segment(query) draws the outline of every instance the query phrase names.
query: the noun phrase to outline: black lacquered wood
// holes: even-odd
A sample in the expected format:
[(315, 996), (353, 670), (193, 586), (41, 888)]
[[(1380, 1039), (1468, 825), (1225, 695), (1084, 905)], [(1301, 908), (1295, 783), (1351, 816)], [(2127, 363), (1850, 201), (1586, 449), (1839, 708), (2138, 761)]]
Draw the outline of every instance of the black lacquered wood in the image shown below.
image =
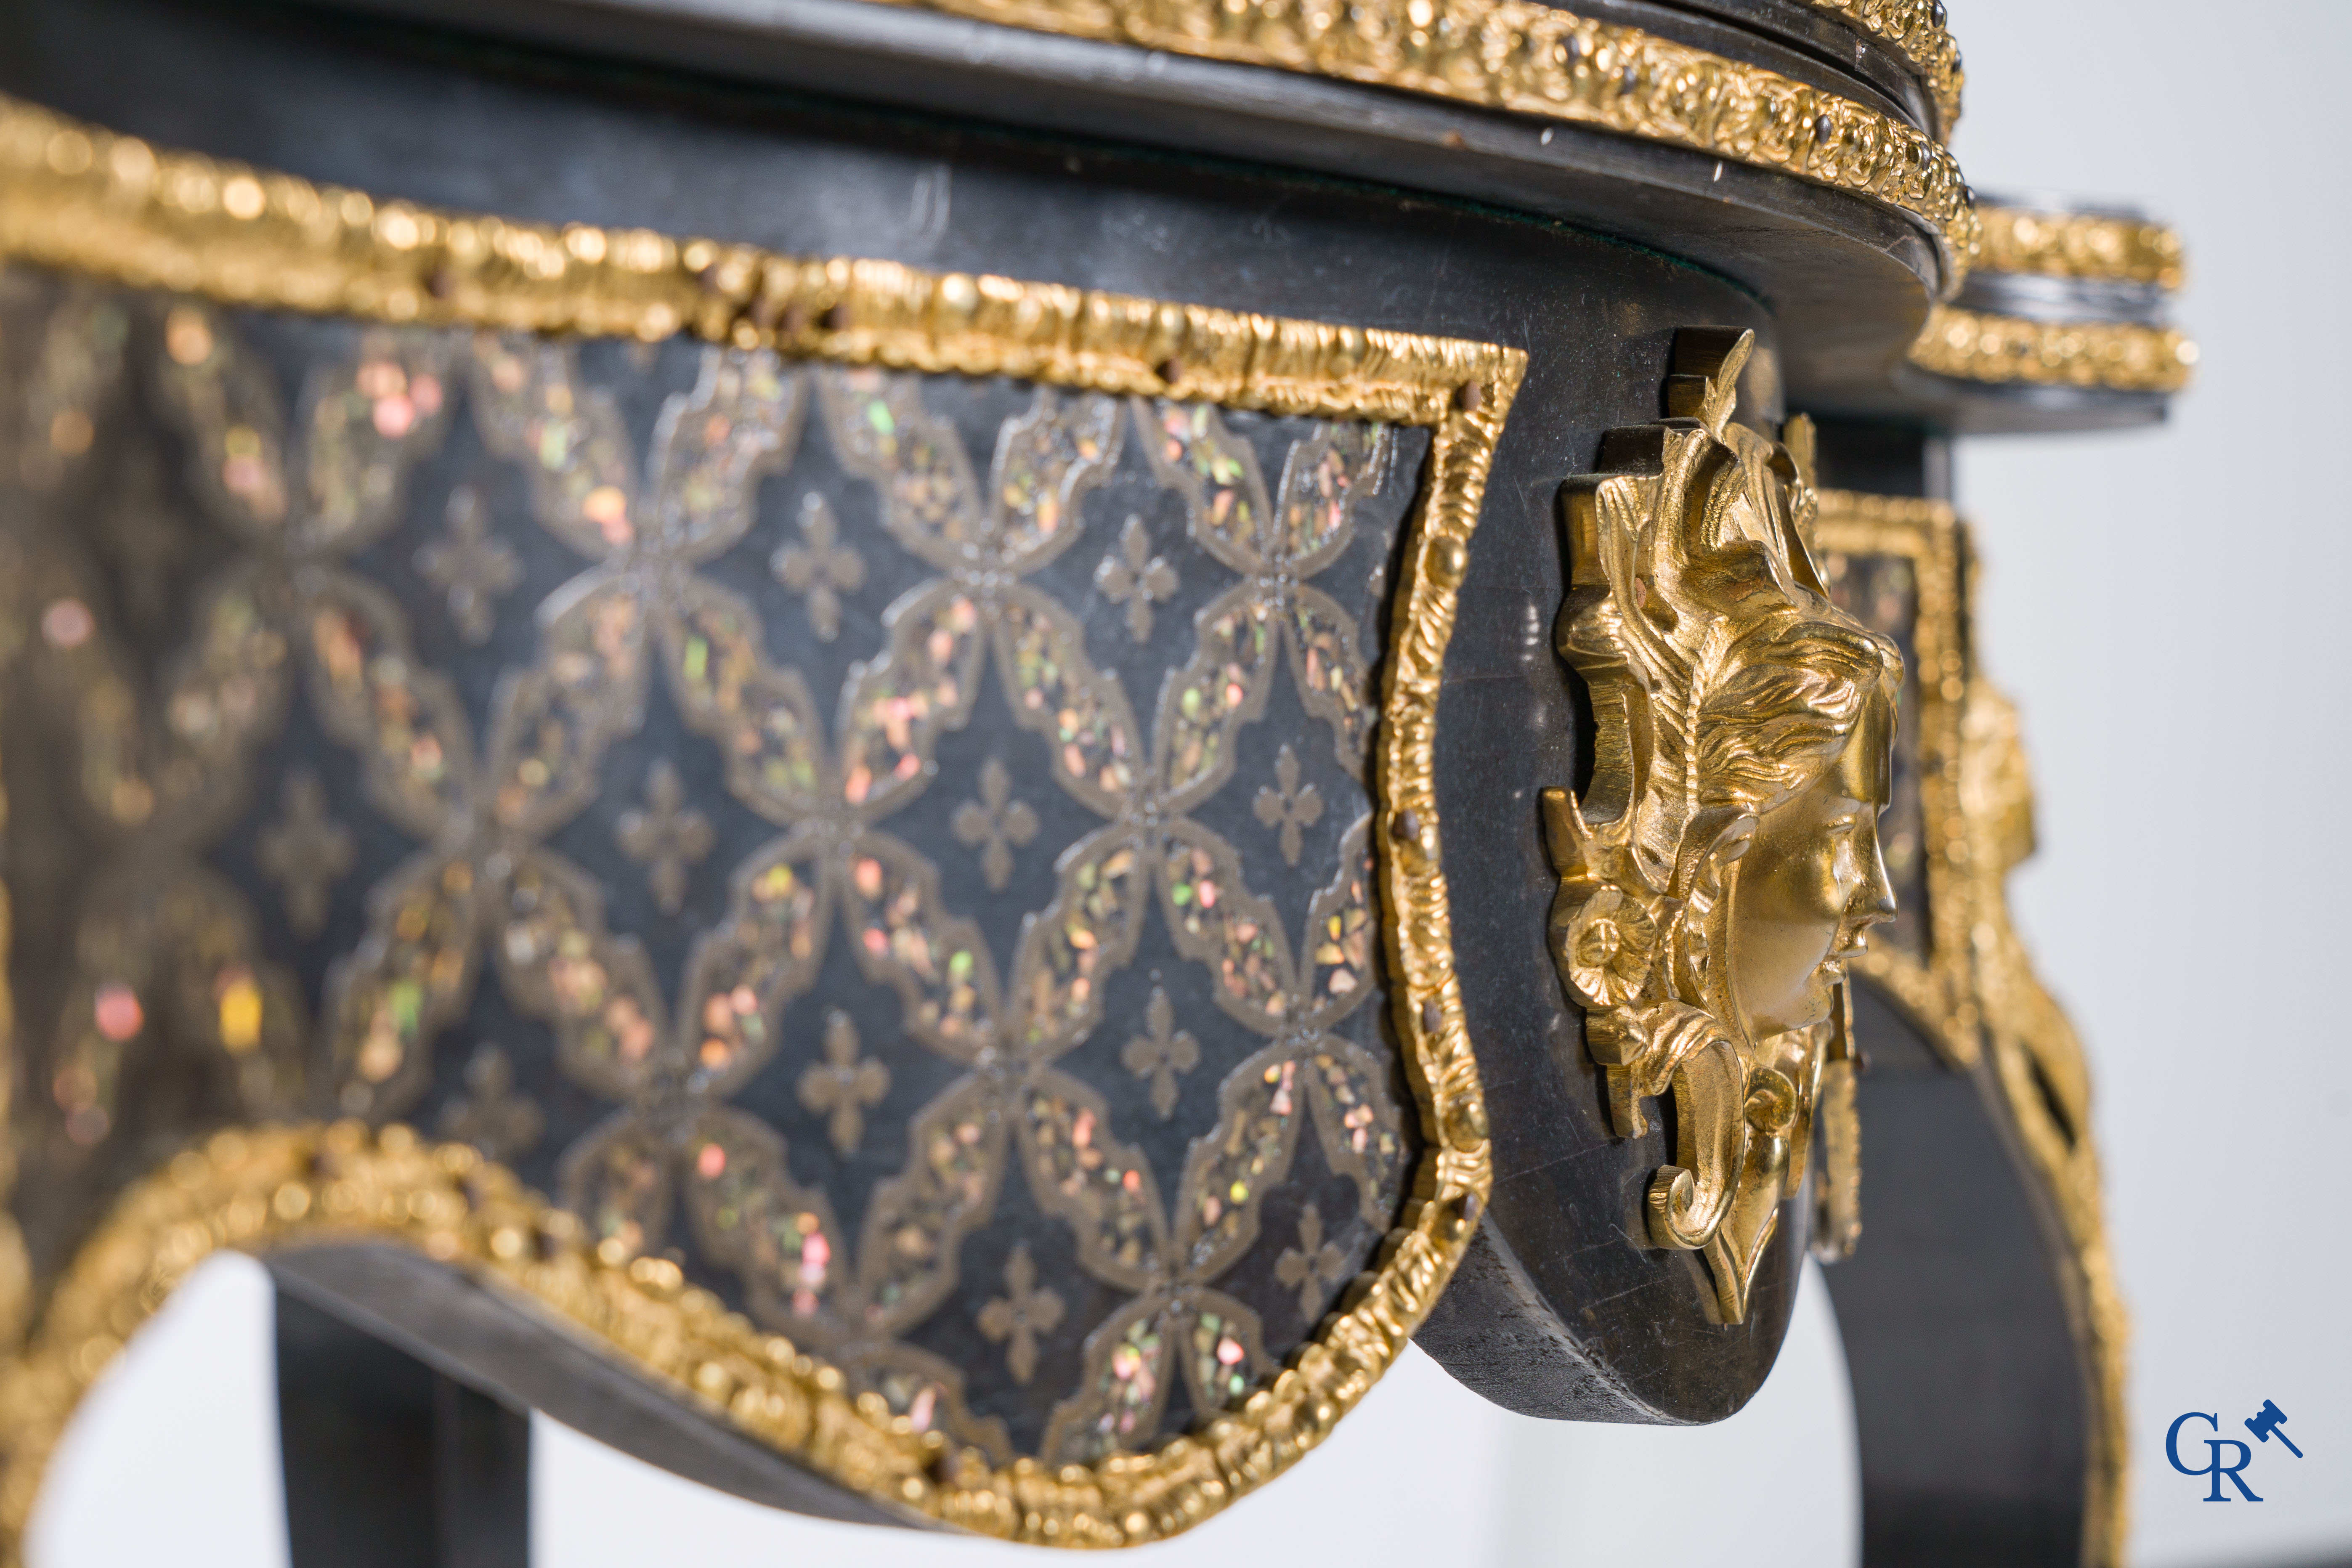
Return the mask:
[(298, 1295), (280, 1289), (276, 1300), (278, 1402), (290, 1559), (293, 1568), (530, 1568), (530, 1417), (445, 1375)]
[[(1853, 1391), (1862, 1474), (1864, 1568), (1989, 1568), (2008, 1564), (2072, 1565), (2082, 1560), (2092, 1457), (2093, 1367), (2076, 1261), (2048, 1194), (2021, 1143), (1990, 1058), (1972, 1070), (1948, 1066), (1885, 994), (1865, 978), (1855, 984), (1856, 1037), (1869, 1062), (1856, 1087), (1863, 1141), (1863, 1237), (1854, 1256), (1826, 1269)], [(1919, 426), (1825, 421), (1818, 427), (1819, 476), (1825, 486), (1886, 495), (1951, 498), (1947, 445)]]
[(1948, 500), (1952, 492), (1952, 443), (1913, 422), (1826, 419), (1816, 422), (1816, 462), (1819, 479), (1824, 487), (1874, 495)]
[[(1591, 468), (1603, 430), (1654, 418), (1674, 332), (1693, 325), (1756, 329), (1762, 343), (1742, 395), (1741, 417), (1776, 424), (1785, 386), (1876, 385), (1918, 321), (1937, 266), (1919, 226), (1863, 199), (1664, 147), (1292, 76), (993, 30), (892, 7), (793, 0), (761, 28), (709, 28), (681, 5), (567, 11), (487, 5), (443, 20), (500, 22), (500, 40), (280, 6), (77, 0), (0, 16), (0, 88), (157, 141), (458, 209), (720, 236), (805, 255), (869, 256), (1301, 317), (1477, 339), (1527, 349), (1530, 371), (1494, 465), (1441, 702), (1438, 792), (1468, 1017), (1495, 1117), (1498, 1184), (1482, 1241), (1425, 1341), (1465, 1380), (1517, 1408), (1614, 1420), (1706, 1421), (1735, 1411), (1763, 1380), (1783, 1333), (1805, 1226), (1791, 1205), (1740, 1327), (1713, 1324), (1700, 1262), (1638, 1247), (1640, 1195), (1670, 1142), (1615, 1138), (1542, 938), (1555, 881), (1540, 838), (1537, 793), (1580, 777), (1591, 721), (1549, 639), (1564, 584), (1554, 499), (1562, 478)], [(880, 1521), (883, 1510), (830, 1487), (491, 1296), (412, 1256), (336, 1248), (285, 1260), (288, 1276), (433, 1365), (716, 1486), (814, 1513)], [(556, 1131), (578, 1136), (610, 1110), (547, 1072), (520, 1084), (548, 1109), (549, 1145), (527, 1177), (554, 1189)], [(688, 351), (632, 372), (617, 344), (587, 356), (625, 392), (636, 440)], [(332, 329), (305, 324), (260, 331), (289, 386)], [(1042, 1249), (1067, 1243), (1054, 1223), (1009, 1205), (984, 1266), (1001, 1271), (1012, 1229), (1029, 1225)], [(1032, 1433), (1045, 1422), (1045, 1393), (1011, 1379), (1001, 1408)], [(1789, 68), (1824, 75), (1833, 63), (1793, 33), (1770, 47), (1811, 52)], [(87, 1214), (47, 1226), (44, 1258), (67, 1252)], [(941, 1354), (1003, 1356), (972, 1338), (969, 1312)], [(453, 1092), (472, 1035), (451, 1038), (441, 1087)], [(1747, 26), (1730, 3), (1676, 26)], [(717, 765), (677, 735), (655, 736), (707, 772)], [(423, 542), (404, 534), (382, 558), (390, 573)], [(1302, 1310), (1276, 1359), (1312, 1329)]]
[(1935, 1059), (1922, 1037), (1865, 984), (1856, 994), (1857, 1032), (1872, 1059), (1857, 1092), (1864, 1135), (1864, 1236), (1854, 1257), (1827, 1269), (1853, 1393), (1862, 1477), (1864, 1568), (1990, 1568), (2002, 1564), (2072, 1565), (2082, 1559), (2090, 1424), (2087, 1357), (2068, 1298), (2070, 1263), (2055, 1217), (2014, 1136), (1989, 1070), (1957, 1072)]
[(1948, 141), (1952, 127), (1940, 121), (1930, 88), (1917, 64), (1885, 37), (1843, 16), (1803, 0), (1664, 0), (1678, 8), (1708, 14), (1774, 38), (1867, 82), (1900, 105), (1905, 118), (1922, 130), (1940, 126), (1940, 136)]
[[(532, 214), (563, 193), (583, 196), (582, 157), (659, 172), (628, 193), (629, 221), (664, 226), (664, 212), (698, 212), (698, 233), (793, 247), (772, 215), (697, 200), (692, 150), (670, 134), (614, 149), (577, 115), (544, 107), (527, 133), (490, 128), (467, 77), (487, 66), (593, 89), (602, 100), (667, 117), (679, 100), (646, 66), (704, 73), (684, 94), (705, 115), (760, 121), (812, 108), (803, 94), (902, 115), (935, 116), (1066, 141), (1079, 153), (1150, 148), (1156, 159), (1230, 161), (1503, 209), (1546, 226), (1570, 225), (1709, 268), (1770, 303), (1782, 327), (1786, 381), (1801, 397), (1821, 402), (1883, 397), (1948, 273), (1928, 225), (1863, 196), (1674, 146), (1351, 83), (1003, 27), (868, 0), (776, 0), (751, 12), (723, 0), (563, 4), (544, 0), (354, 0), (347, 10), (394, 13), (411, 25), (378, 26), (280, 5), (206, 4), (242, 40), (226, 53), (221, 24), (117, 0), (41, 8), (19, 24), (20, 80), (40, 80), (62, 108), (79, 102), (75, 59), (107, 58), (117, 79), (152, 72), (147, 93), (99, 92), (122, 129), (250, 157), (279, 142), (262, 127), (310, 121), (303, 148), (320, 177), (396, 176), (397, 194), (478, 207), (488, 133), (512, 188), (532, 204), (499, 209)], [(1685, 7), (1627, 2), (1642, 17), (1739, 56), (1755, 53), (1843, 95), (1870, 97), (1814, 30), (1725, 20), (1728, 13), (1810, 11), (1783, 0)], [(1066, 247), (1045, 242), (1014, 275), (1099, 285)], [(236, 84), (259, 68), (282, 94), (257, 102)], [(375, 68), (341, 72), (325, 62), (353, 49)], [(382, 128), (368, 156), (345, 143), (364, 124)]]
[[(1748, 1323), (1727, 1331), (1707, 1321), (1698, 1263), (1623, 1242), (1627, 1216), (1664, 1146), (1613, 1138), (1542, 939), (1553, 883), (1537, 818), (1537, 792), (1578, 774), (1576, 686), (1549, 646), (1563, 584), (1554, 495), (1562, 478), (1590, 467), (1604, 429), (1654, 418), (1673, 333), (1691, 324), (1757, 328), (1765, 343), (1748, 374), (1742, 417), (1777, 420), (1782, 379), (1770, 314), (1723, 277), (1641, 248), (1455, 203), (1259, 169), (1072, 143), (508, 53), (415, 33), (362, 30), (279, 10), (160, 10), (124, 0), (89, 0), (10, 17), (0, 85), (171, 142), (461, 208), (740, 237), (803, 254), (866, 255), (1526, 347), (1530, 371), (1496, 458), (1441, 704), (1439, 794), (1471, 1026), (1496, 1108), (1500, 1176), (1491, 1224), (1531, 1269), (1525, 1311), (1495, 1296), (1481, 1313), (1512, 1312), (1535, 1334), (1572, 1333), (1604, 1392), (1576, 1409), (1620, 1420), (1705, 1420), (1734, 1410), (1762, 1380), (1785, 1325), (1795, 1218), (1759, 1281)], [(1484, 1350), (1438, 1333), (1430, 1342), (1470, 1376)], [(1714, 204), (1713, 231), (1762, 245)], [(1789, 237), (1818, 260), (1819, 229)], [(1558, 1402), (1557, 1389), (1508, 1397)]]
[[(1986, 382), (1945, 375), (1907, 363), (1895, 372), (1891, 387), (1859, 397), (1833, 389), (1817, 401), (1820, 409), (1901, 426), (1924, 426), (1946, 437), (1956, 435), (2055, 434), (2130, 428), (2160, 423), (2167, 418), (2174, 393), (2095, 385), (2053, 384), (2022, 380)], [(1999, 271), (1981, 265), (1971, 269), (1951, 304), (1958, 310), (2039, 323), (2136, 326), (2160, 329), (2172, 325), (2171, 306), (2179, 284)], [(2142, 223), (2148, 215), (2129, 207), (2104, 206), (2042, 195), (2029, 198), (1983, 197), (1986, 204), (2060, 214), (2072, 212)]]

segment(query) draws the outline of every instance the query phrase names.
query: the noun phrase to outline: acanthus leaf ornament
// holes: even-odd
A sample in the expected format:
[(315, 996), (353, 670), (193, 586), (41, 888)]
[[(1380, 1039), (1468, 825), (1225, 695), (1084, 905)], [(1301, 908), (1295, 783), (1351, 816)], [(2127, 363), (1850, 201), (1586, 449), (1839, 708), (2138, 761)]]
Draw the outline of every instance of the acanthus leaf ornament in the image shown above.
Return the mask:
[[(1749, 1285), (1778, 1225), (1780, 1204), (1800, 1189), (1826, 1061), (1847, 1051), (1840, 988), (1866, 929), (1895, 912), (1876, 836), (1903, 663), (1895, 646), (1832, 605), (1802, 537), (1814, 504), (1801, 426), (1782, 446), (1731, 421), (1753, 333), (1707, 330), (1678, 333), (1662, 421), (1604, 437), (1599, 472), (1570, 480), (1564, 496), (1570, 580), (1556, 646), (1588, 685), (1597, 728), (1592, 780), (1580, 798), (1555, 788), (1543, 800), (1548, 839), (1559, 882), (1549, 927), (1552, 951), (1568, 994), (1585, 1012), (1588, 1051), (1601, 1070), (1617, 1134), (1646, 1134), (1645, 1100), (1674, 1097), (1675, 1162), (1655, 1171), (1645, 1196), (1650, 1243), (1706, 1256), (1724, 1322), (1744, 1321)], [(1833, 1141), (1847, 1171), (1855, 1149), (1849, 1117)], [(1834, 1245), (1851, 1245), (1850, 1189)]]

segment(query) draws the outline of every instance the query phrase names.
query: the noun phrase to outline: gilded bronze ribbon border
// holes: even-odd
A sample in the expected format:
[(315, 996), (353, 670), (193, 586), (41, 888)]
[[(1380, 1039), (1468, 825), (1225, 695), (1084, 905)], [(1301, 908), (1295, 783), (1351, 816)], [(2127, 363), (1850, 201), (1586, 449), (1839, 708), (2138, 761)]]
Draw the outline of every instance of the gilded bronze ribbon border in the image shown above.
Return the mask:
[(1965, 523), (1943, 502), (1832, 490), (1821, 492), (1815, 539), (1822, 551), (1898, 556), (1913, 563), (1919, 594), (1913, 636), (1921, 668), (1920, 781), (1929, 908), (1929, 951), (1925, 962), (1878, 946), (1855, 966), (1895, 1001), (1954, 1070), (1979, 1070), (1985, 1060), (2029, 1162), (2051, 1199), (2074, 1268), (2063, 1291), (2087, 1353), (2091, 1404), (2083, 1561), (2104, 1568), (2119, 1562), (2127, 1531), (2126, 1312), (2116, 1285), (2105, 1227), (2096, 1146), (2090, 1131), (2089, 1079), (2071, 1023), (2041, 982), (2009, 913), (2006, 873), (2030, 851), (2031, 789), (2013, 710), (1985, 679), (1973, 660), (1973, 554)]
[(2195, 343), (2177, 330), (2137, 323), (2090, 321), (2050, 322), (1937, 305), (1908, 353), (1912, 364), (1937, 374), (1986, 384), (2023, 384), (2140, 393), (2172, 393), (2186, 387), (2199, 355)]
[(1920, 221), (1938, 237), (1949, 290), (1957, 289), (1980, 243), (1976, 207), (1955, 159), (1935, 138), (1853, 100), (1765, 69), (1619, 25), (1591, 21), (1538, 0), (882, 0), (1026, 30), (1106, 41), (1375, 86), (1585, 126), (1682, 148), (1863, 195)]
[(1941, 503), (1831, 489), (1819, 492), (1813, 542), (1820, 552), (1897, 556), (1912, 563), (1918, 606), (1913, 633), (1918, 692), (1919, 784), (1928, 919), (1927, 956), (1922, 961), (1877, 940), (1855, 961), (1854, 969), (1880, 984), (1953, 1067), (1972, 1067), (1979, 1058), (1979, 1017), (1973, 992), (1969, 949), (1970, 900), (1965, 876), (1967, 826), (1961, 813), (1959, 784), (1962, 710), (1967, 677), (1958, 522), (1951, 508)]
[(405, 322), (660, 340), (675, 334), (839, 363), (1019, 378), (1303, 416), (1426, 425), (1433, 434), (1385, 659), (1377, 819), (1391, 1002), (1428, 1142), (1401, 1222), (1315, 1338), (1241, 1406), (1149, 1453), (1056, 1468), (1025, 1458), (1002, 1468), (846, 1391), (839, 1371), (758, 1330), (657, 1258), (611, 1265), (585, 1246), (575, 1221), (467, 1149), (348, 1123), (244, 1129), (220, 1133), (130, 1190), (68, 1268), (40, 1320), (0, 1363), (0, 1563), (16, 1561), (46, 1462), (82, 1394), (181, 1280), (210, 1254), (361, 1239), (412, 1246), (594, 1336), (641, 1374), (837, 1482), (909, 1514), (1005, 1539), (1060, 1545), (1129, 1545), (1177, 1534), (1272, 1479), (1317, 1445), (1395, 1360), (1454, 1273), (1490, 1189), (1492, 1161), (1478, 1071), (1462, 1015), (1433, 779), (1438, 682), (1493, 450), (1525, 368), (1524, 353), (1497, 345), (1273, 318), (987, 276), (927, 273), (885, 261), (796, 258), (709, 240), (448, 214), (149, 145), (0, 98), (0, 256), (231, 304)]
[(1958, 47), (1948, 27), (1943, 0), (1808, 0), (1812, 6), (1885, 41), (1902, 54), (1927, 86), (1937, 107), (1940, 138), (1948, 142), (1959, 119), (1965, 77)]
[[(2063, 1010), (2042, 983), (2009, 909), (2007, 874), (2032, 853), (2032, 785), (2015, 709), (1984, 676), (1971, 652), (1962, 723), (1960, 798), (1970, 846), (1966, 863), (1975, 992), (1994, 1075), (2031, 1163), (2042, 1179), (2076, 1268), (2063, 1294), (2087, 1352), (2090, 1402), (2083, 1553), (2084, 1563), (2107, 1568), (2123, 1563), (2128, 1531), (2129, 1436), (2126, 1381), (2130, 1318), (2116, 1285), (2105, 1226), (2100, 1163), (2091, 1124), (2092, 1085), (2079, 1038)], [(1964, 625), (1977, 625), (1975, 555), (1965, 523), (1957, 523), (1964, 567)]]
[[(2092, 320), (2049, 321), (1938, 304), (1907, 353), (1912, 364), (1937, 374), (1990, 384), (2034, 384), (2139, 393), (2173, 393), (2187, 386), (2198, 358), (2197, 345), (2178, 330), (2140, 322)], [(1975, 266), (1981, 273), (2042, 277), (2089, 283), (2134, 284), (2176, 292), (2185, 279), (2184, 248), (2179, 233), (2167, 226), (2133, 218), (1981, 205), (1982, 247)]]
[(2184, 245), (2179, 231), (2159, 223), (2095, 214), (2040, 212), (2030, 208), (1979, 205), (1984, 237), (1979, 264), (1986, 271), (2038, 275), (2089, 280), (2149, 283), (2168, 291), (2178, 290), (2185, 281)]

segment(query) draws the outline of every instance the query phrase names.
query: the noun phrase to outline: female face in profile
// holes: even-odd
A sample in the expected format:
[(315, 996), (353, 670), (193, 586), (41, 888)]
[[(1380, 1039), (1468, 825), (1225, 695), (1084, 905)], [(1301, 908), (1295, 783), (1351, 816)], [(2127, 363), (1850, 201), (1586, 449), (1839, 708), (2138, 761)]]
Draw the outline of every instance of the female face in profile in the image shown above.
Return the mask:
[(1867, 928), (1893, 917), (1896, 906), (1879, 843), (1878, 820), (1890, 795), (1885, 700), (1874, 695), (1843, 749), (1805, 785), (1759, 815), (1749, 847), (1739, 860), (1728, 929), (1731, 993), (1751, 1039), (1759, 1039), (1821, 1022), (1830, 1015), (1834, 987), (1844, 979), (1846, 956), (1864, 948)]

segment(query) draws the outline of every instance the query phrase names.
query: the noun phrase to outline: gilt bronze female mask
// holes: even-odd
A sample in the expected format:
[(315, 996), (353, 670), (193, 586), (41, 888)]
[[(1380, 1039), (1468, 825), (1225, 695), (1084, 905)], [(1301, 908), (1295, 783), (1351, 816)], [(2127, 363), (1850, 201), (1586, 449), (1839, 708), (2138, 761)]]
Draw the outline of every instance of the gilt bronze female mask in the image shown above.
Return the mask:
[[(1906, 628), (1815, 570), (1804, 407), (1873, 418), (1935, 300), (1956, 300), (1979, 220), (1948, 153), (1958, 64), (1924, 0), (1905, 39), (1851, 7), (1645, 0), (1638, 24), (1538, 5), (1050, 5), (814, 0), (761, 9), (624, 0), (26, 0), (0, 18), (0, 1563), (5, 1568), (80, 1398), (138, 1326), (212, 1253), (259, 1256), (278, 1289), (279, 1416), (293, 1562), (372, 1568), (373, 1519), (432, 1515), (521, 1562), (527, 1462), (481, 1485), (494, 1510), (398, 1490), (387, 1453), (479, 1453), (441, 1418), (454, 1390), (527, 1461), (530, 1411), (710, 1487), (821, 1516), (1065, 1545), (1139, 1545), (1192, 1529), (1316, 1448), (1413, 1340), (1470, 1388), (1531, 1415), (1675, 1424), (1721, 1420), (1761, 1385), (1787, 1332), (1806, 1253), (1853, 1243), (1858, 1142), (1846, 972), (1885, 1085), (1903, 1068), (1885, 994), (1974, 1007), (1973, 900), (1937, 859), (1962, 639)], [(387, 1353), (431, 1374), (430, 1427), (353, 1419), (341, 1396)], [(1886, 1242), (1917, 1229), (1894, 1131), (1873, 1183)], [(1841, 1295), (1848, 1340), (1921, 1317)], [(1822, 426), (1822, 475), (1848, 485), (1853, 430)], [(2025, 1451), (1988, 1440), (1938, 1473)]]
[(1546, 795), (1548, 833), (1561, 880), (1551, 922), (1557, 963), (1571, 997), (1587, 1011), (1588, 1048), (1605, 1071), (1612, 1118), (1622, 1136), (1647, 1131), (1642, 1100), (1674, 1094), (1676, 1162), (1658, 1171), (1647, 1193), (1648, 1238), (1659, 1247), (1705, 1251), (1724, 1322), (1741, 1322), (1757, 1259), (1802, 1174), (1825, 1067), (1839, 1066), (1827, 1102), (1832, 1151), (1851, 1149), (1844, 1045), (1832, 1022), (1846, 957), (1895, 909), (1875, 834), (1901, 660), (1892, 644), (1831, 605), (1802, 538), (1812, 498), (1791, 451), (1729, 421), (1752, 334), (1684, 332), (1667, 404), (1680, 417), (1610, 436), (1602, 473), (1572, 481), (1566, 495), (1572, 585), (1558, 629), (1559, 648), (1590, 684), (1598, 730), (1592, 781), (1580, 801), (1562, 789)]

